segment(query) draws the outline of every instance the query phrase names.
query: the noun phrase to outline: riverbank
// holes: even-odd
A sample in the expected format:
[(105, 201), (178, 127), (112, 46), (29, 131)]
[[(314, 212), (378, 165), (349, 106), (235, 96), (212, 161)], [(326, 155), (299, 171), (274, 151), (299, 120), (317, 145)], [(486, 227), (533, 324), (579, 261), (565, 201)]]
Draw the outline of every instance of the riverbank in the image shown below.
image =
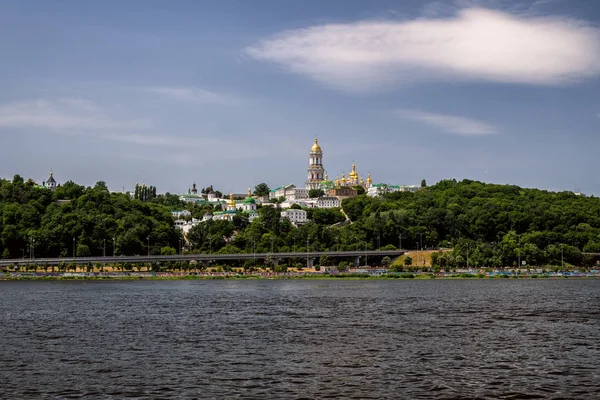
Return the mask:
[(337, 274), (321, 273), (251, 273), (247, 274), (229, 273), (206, 273), (202, 274), (194, 273), (148, 273), (142, 272), (132, 273), (11, 273), (0, 276), (0, 280), (214, 280), (218, 279), (249, 280), (273, 279), (286, 280), (308, 279), (313, 280), (338, 280), (342, 279), (351, 280), (388, 280), (409, 279), (423, 280), (482, 279), (549, 279), (582, 278), (596, 279), (600, 278), (598, 271), (581, 273), (565, 272), (541, 274), (493, 274), (489, 273), (475, 274), (463, 273), (457, 274), (407, 273), (371, 274), (357, 273), (341, 273)]

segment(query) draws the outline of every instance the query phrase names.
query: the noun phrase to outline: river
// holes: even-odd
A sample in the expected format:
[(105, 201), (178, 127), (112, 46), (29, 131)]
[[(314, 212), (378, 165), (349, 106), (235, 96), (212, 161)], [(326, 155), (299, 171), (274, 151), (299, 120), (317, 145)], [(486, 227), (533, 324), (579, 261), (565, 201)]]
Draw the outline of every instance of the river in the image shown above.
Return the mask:
[(600, 391), (600, 280), (555, 279), (483, 280), (224, 280), (158, 281), (0, 281), (0, 398), (153, 398), (170, 399), (193, 398), (338, 398), (342, 399), (421, 398), (582, 398), (597, 398)]

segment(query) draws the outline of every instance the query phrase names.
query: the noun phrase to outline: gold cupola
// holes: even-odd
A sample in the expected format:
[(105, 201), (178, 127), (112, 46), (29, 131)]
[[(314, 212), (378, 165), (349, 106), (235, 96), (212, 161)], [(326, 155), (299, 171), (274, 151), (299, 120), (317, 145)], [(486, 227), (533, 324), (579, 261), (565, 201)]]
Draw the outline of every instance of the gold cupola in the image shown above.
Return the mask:
[(322, 152), (322, 150), (318, 143), (318, 139), (316, 137), (314, 140), (314, 143), (311, 149), (311, 152)]
[(340, 185), (340, 181), (339, 176), (336, 176), (335, 184), (338, 186)]
[(349, 173), (349, 177), (353, 180), (357, 181), (358, 179), (358, 173), (356, 171), (356, 167), (354, 163), (353, 162), (351, 172)]
[(369, 172), (367, 179), (367, 184), (371, 184), (372, 182), (372, 180)]
[(248, 197), (252, 197), (252, 195), (251, 188), (248, 188)]
[(345, 178), (345, 174), (342, 174), (342, 178), (341, 181), (342, 183), (346, 183), (347, 181), (346, 176)]
[(235, 203), (233, 198), (233, 194), (231, 193), (230, 192), (228, 206), (235, 208)]

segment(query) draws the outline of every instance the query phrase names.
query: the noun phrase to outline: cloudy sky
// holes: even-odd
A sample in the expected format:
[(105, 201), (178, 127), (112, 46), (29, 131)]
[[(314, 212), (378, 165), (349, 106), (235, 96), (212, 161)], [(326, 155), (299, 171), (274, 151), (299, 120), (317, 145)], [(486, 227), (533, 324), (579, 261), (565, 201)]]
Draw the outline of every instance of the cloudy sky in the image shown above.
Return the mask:
[(446, 178), (470, 179), (600, 195), (600, 2), (583, 0), (455, 0), (427, 2), (420, 0), (351, 0), (295, 1), (268, 0), (162, 1), (45, 1), (7, 0), (0, 2), (0, 177), (10, 178), (17, 173), (41, 182), (52, 168), (59, 183), (70, 179), (89, 186), (103, 179), (112, 190), (131, 189), (136, 182), (156, 185), (160, 192), (185, 192), (192, 181), (201, 186), (211, 184), (223, 191), (242, 192), (262, 181), (273, 187), (287, 183), (304, 184), (309, 150), (316, 135), (324, 151), (324, 164), (331, 178), (348, 171), (354, 160), (362, 176), (370, 172), (375, 181), (397, 184), (433, 183)]

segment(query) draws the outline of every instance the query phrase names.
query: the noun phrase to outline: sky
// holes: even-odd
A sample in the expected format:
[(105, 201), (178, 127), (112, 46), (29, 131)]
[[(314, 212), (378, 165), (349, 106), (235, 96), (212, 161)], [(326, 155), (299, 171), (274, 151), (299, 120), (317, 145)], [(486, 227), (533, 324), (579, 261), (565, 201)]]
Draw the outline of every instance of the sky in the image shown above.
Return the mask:
[(326, 0), (314, 1), (246, 0), (166, 1), (140, 0), (100, 2), (4, 0), (0, 2), (0, 177), (11, 178), (16, 173), (41, 183), (52, 172), (59, 183), (71, 180), (88, 186), (104, 180), (112, 191), (131, 190), (137, 182), (156, 186), (159, 192), (184, 193), (192, 183), (238, 194), (264, 181), (271, 187), (292, 183), (304, 187), (309, 151), (316, 136), (323, 150), (323, 162), (330, 179), (348, 172), (354, 161), (361, 177), (370, 173), (374, 182), (407, 185), (432, 184), (443, 179), (469, 179), (559, 191), (567, 190), (600, 196), (600, 3), (596, 0), (452, 0), (444, 1)]

